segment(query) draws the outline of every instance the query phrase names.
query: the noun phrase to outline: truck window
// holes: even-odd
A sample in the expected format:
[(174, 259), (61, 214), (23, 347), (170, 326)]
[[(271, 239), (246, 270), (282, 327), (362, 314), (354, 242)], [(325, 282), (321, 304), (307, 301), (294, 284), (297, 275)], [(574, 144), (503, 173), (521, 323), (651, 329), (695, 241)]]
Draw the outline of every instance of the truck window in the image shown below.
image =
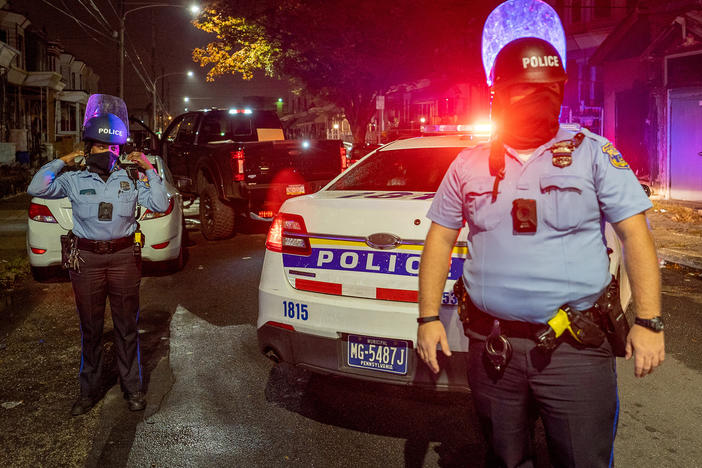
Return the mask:
[(226, 122), (222, 115), (214, 113), (208, 113), (204, 118), (199, 132), (198, 143), (208, 143), (216, 141), (221, 141), (229, 139), (227, 135), (227, 129)]
[(176, 134), (175, 143), (182, 144), (191, 144), (194, 142), (196, 126), (197, 114), (191, 114), (185, 116), (179, 126), (177, 136)]
[(234, 136), (250, 136), (252, 133), (252, 126), (251, 119), (248, 115), (242, 114), (233, 114), (230, 119), (230, 124), (231, 134)]
[(254, 114), (254, 123), (256, 128), (277, 129), (281, 129), (282, 125), (276, 113), (272, 111), (259, 111)]
[(168, 141), (166, 142), (172, 143), (176, 140), (175, 139), (177, 132), (179, 126), (182, 121), (182, 118), (180, 118), (176, 120), (174, 124), (173, 124), (166, 130), (166, 134), (164, 136), (163, 141)]

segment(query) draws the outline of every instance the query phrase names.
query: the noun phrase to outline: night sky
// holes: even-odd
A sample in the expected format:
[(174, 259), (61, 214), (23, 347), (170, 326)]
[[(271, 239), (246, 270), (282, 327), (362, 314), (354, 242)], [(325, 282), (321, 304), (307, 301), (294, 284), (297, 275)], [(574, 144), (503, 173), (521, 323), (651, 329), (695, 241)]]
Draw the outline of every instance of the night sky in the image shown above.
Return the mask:
[[(193, 62), (191, 54), (194, 48), (205, 45), (215, 37), (198, 30), (190, 23), (193, 16), (187, 8), (159, 7), (140, 10), (127, 14), (125, 40), (130, 59), (138, 60), (134, 48), (152, 79), (152, 63), (155, 63), (156, 76), (166, 73), (194, 70), (196, 78), (189, 78), (185, 75), (173, 75), (165, 78), (165, 88), (169, 89), (170, 114), (177, 115), (188, 105), (183, 102), (183, 96), (189, 96), (192, 100), (189, 106), (195, 108), (214, 106), (225, 107), (236, 104), (237, 98), (244, 96), (270, 96), (273, 100), (286, 95), (286, 83), (261, 76), (247, 82), (233, 76), (219, 78), (213, 83), (204, 81), (205, 70)], [(97, 19), (101, 15), (93, 8), (94, 4), (114, 31), (119, 30), (119, 20), (116, 11), (120, 12), (120, 0), (27, 0), (10, 0), (11, 9), (25, 14), (35, 26), (44, 27), (50, 39), (58, 39), (66, 50), (85, 62), (100, 76), (99, 92), (117, 95), (119, 79), (117, 34), (114, 40), (101, 36), (89, 28), (80, 25), (57, 8), (69, 13), (109, 37), (107, 26)], [(125, 57), (125, 100), (131, 112), (143, 107), (152, 101), (151, 93), (136, 75), (130, 62)], [(125, 1), (125, 10), (148, 4), (192, 5), (190, 0)], [(156, 34), (155, 45), (155, 61), (152, 61), (152, 33), (155, 29)], [(161, 79), (156, 88), (161, 95)]]

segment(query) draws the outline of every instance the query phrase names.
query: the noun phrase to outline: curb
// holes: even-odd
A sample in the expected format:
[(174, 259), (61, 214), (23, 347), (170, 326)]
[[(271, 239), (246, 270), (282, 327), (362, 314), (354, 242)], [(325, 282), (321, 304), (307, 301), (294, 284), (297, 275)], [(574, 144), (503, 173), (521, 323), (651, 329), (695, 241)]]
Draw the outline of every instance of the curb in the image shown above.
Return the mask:
[(659, 248), (657, 252), (659, 259), (665, 260), (665, 262), (678, 264), (690, 268), (698, 270), (702, 270), (702, 257), (696, 256), (686, 252), (668, 248)]

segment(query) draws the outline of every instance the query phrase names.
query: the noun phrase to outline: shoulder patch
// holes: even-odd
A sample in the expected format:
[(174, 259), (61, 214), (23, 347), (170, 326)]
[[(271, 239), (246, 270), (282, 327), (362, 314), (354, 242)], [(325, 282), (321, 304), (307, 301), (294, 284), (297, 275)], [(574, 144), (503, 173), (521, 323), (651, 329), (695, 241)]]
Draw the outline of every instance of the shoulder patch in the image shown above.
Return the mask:
[(607, 155), (612, 166), (618, 169), (628, 169), (629, 167), (628, 163), (624, 159), (617, 149), (613, 146), (611, 142), (607, 142), (606, 144), (601, 147), (604, 154)]
[(144, 183), (148, 188), (149, 185), (148, 178), (145, 173), (144, 173), (140, 171), (139, 174), (139, 180)]

